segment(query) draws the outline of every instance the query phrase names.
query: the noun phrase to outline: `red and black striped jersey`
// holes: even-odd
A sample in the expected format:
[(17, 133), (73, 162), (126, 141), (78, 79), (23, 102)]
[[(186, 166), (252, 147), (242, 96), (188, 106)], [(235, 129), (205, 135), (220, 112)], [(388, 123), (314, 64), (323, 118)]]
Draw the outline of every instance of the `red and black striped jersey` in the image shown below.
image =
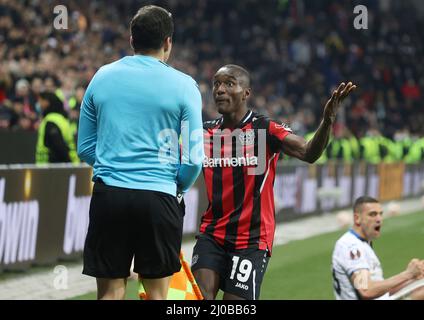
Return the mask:
[(203, 169), (209, 205), (201, 220), (200, 232), (211, 235), (218, 243), (230, 250), (237, 249), (256, 248), (271, 251), (273, 243), (275, 228), (275, 213), (273, 188), (277, 161), (282, 148), (282, 142), (288, 134), (292, 132), (290, 128), (284, 124), (271, 120), (262, 115), (249, 111), (234, 129), (221, 129), (223, 118), (204, 123), (205, 158), (203, 164)]

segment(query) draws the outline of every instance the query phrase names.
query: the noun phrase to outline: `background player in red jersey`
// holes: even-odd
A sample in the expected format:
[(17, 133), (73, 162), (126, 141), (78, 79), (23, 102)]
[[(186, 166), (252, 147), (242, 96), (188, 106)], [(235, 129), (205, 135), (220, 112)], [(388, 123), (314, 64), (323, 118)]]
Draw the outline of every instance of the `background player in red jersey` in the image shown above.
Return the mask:
[(276, 165), (280, 152), (313, 164), (321, 155), (328, 143), (331, 127), (335, 120), (340, 103), (357, 87), (350, 82), (340, 84), (324, 107), (323, 118), (313, 138), (308, 142), (303, 138), (294, 134), (288, 126), (271, 120), (248, 109), (247, 102), (251, 93), (249, 72), (237, 65), (226, 65), (218, 70), (213, 79), (213, 97), (221, 118), (204, 123), (205, 158), (203, 169), (209, 205), (202, 217), (200, 231), (193, 251), (192, 268), (195, 277), (206, 299), (215, 299), (219, 288), (224, 292), (224, 299), (258, 299), (263, 276), (271, 254), (275, 228), (273, 188)]

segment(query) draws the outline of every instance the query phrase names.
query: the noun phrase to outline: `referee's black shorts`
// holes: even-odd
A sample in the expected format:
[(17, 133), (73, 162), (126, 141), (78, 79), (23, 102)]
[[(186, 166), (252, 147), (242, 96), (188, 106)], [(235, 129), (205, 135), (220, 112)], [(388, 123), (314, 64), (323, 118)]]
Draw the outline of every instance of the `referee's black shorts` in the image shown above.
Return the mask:
[(179, 256), (181, 247), (184, 210), (179, 206), (177, 198), (165, 193), (154, 191), (128, 189), (108, 186), (101, 182), (95, 182), (90, 207), (90, 220), (84, 248), (84, 263), (83, 274), (99, 278), (115, 279), (128, 277), (133, 257), (134, 257), (134, 271), (144, 278), (151, 279), (167, 277), (180, 270), (181, 266)]

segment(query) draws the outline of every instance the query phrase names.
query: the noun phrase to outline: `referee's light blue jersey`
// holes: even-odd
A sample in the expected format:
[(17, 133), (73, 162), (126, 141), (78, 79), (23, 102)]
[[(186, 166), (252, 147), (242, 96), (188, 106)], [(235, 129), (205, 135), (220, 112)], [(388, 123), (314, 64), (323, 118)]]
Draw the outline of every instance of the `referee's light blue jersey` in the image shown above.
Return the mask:
[[(93, 181), (100, 177), (106, 185), (135, 189), (160, 191), (176, 196), (177, 187), (185, 193), (195, 181), (200, 172), (204, 155), (201, 111), (202, 107), (201, 96), (196, 82), (190, 77), (176, 70), (157, 59), (149, 56), (137, 55), (125, 57), (100, 69), (93, 78), (86, 91), (81, 108), (78, 136), (78, 153), (81, 159), (93, 166)], [(181, 140), (183, 148), (178, 147)]]

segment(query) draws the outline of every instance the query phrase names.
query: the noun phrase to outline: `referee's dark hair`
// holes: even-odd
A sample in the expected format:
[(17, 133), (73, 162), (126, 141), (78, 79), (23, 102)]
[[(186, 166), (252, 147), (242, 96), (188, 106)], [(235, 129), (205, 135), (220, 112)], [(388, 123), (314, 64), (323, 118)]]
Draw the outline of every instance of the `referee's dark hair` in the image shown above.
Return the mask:
[(359, 213), (362, 208), (362, 205), (368, 203), (378, 203), (380, 202), (376, 199), (368, 196), (362, 196), (358, 198), (357, 198), (354, 204), (353, 208), (354, 214), (355, 212)]
[(169, 37), (173, 36), (174, 26), (172, 18), (172, 14), (165, 9), (161, 7), (153, 5), (149, 5), (141, 8), (133, 18), (131, 21), (130, 25), (132, 40), (132, 44), (135, 52), (142, 52), (150, 50), (158, 50), (164, 45), (164, 41)]

